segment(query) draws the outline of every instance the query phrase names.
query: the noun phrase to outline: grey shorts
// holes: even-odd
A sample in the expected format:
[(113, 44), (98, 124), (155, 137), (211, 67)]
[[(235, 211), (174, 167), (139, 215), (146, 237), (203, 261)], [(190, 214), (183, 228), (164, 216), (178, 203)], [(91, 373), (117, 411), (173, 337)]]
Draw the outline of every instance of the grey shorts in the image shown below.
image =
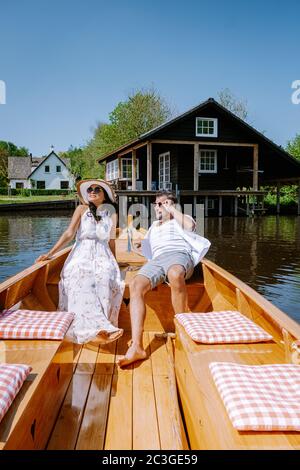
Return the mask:
[(184, 279), (188, 279), (192, 276), (194, 269), (194, 265), (193, 261), (191, 257), (188, 253), (184, 252), (169, 252), (171, 253), (166, 253), (159, 256), (154, 259), (149, 260), (136, 274), (146, 276), (150, 281), (152, 289), (153, 288), (167, 280), (167, 274), (170, 267), (174, 265), (180, 265), (184, 267), (186, 274)]

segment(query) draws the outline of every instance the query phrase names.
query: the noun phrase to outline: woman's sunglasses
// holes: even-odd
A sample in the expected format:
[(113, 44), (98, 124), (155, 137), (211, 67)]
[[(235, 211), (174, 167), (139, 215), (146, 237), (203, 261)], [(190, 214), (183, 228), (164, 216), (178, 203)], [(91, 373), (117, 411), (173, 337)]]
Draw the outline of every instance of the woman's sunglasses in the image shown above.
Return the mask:
[(98, 194), (103, 191), (101, 187), (97, 186), (93, 188), (94, 187), (91, 187), (87, 188), (87, 193), (90, 193), (95, 192), (93, 193)]

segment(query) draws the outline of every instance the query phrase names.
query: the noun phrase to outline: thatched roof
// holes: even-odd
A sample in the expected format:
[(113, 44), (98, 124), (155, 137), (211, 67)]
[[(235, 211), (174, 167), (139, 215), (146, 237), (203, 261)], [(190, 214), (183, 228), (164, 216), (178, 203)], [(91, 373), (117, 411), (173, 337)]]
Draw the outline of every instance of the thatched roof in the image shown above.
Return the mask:
[(16, 156), (18, 157), (8, 157), (8, 178), (11, 179), (27, 179), (31, 172), (31, 158), (30, 156), (26, 157), (20, 157)]
[(44, 157), (39, 157), (41, 158), (35, 157), (32, 158), (31, 167), (36, 167), (40, 165), (47, 157), (46, 156)]

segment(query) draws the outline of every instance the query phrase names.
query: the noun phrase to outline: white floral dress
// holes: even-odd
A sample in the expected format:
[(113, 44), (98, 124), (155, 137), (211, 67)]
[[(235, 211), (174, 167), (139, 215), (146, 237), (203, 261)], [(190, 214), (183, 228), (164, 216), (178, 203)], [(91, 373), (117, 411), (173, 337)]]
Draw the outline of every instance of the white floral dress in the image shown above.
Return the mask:
[(73, 332), (74, 341), (78, 343), (86, 343), (102, 332), (112, 333), (118, 331), (118, 317), (124, 290), (124, 282), (121, 278), (119, 267), (109, 247), (110, 232), (112, 225), (112, 219), (107, 211), (96, 212), (103, 217), (98, 223), (91, 214), (88, 209), (81, 217), (81, 222), (76, 235), (76, 241), (63, 267), (59, 284), (59, 310), (74, 312)]

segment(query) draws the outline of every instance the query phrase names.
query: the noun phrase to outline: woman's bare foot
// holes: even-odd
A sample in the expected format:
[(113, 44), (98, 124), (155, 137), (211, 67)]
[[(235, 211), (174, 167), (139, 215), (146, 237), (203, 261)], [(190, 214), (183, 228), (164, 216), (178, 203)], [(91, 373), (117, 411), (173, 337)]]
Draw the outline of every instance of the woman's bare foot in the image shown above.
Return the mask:
[(103, 344), (107, 344), (117, 340), (118, 339), (122, 336), (124, 331), (123, 329), (119, 329), (119, 330), (110, 333), (106, 331), (101, 331), (97, 336), (100, 340), (102, 345)]
[(121, 337), (123, 335), (124, 331), (123, 329), (118, 329), (120, 330), (110, 333), (109, 333), (108, 337), (107, 342), (111, 342), (115, 341)]
[(123, 367), (138, 361), (146, 359), (147, 355), (145, 350), (141, 348), (139, 348), (132, 344), (129, 348), (126, 354), (117, 361), (118, 366)]

